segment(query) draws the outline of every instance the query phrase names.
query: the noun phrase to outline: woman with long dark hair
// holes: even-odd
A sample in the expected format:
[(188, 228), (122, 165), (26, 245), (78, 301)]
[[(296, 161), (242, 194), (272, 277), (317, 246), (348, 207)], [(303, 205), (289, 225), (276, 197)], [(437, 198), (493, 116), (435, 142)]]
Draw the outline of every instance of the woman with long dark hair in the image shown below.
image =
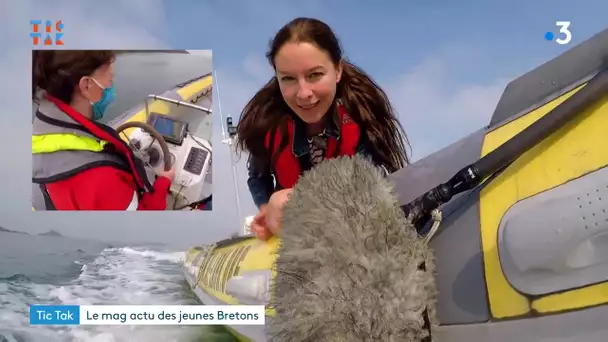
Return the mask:
[(254, 201), (260, 210), (252, 224), (252, 229), (262, 240), (278, 232), (282, 205), (288, 198), (290, 192), (302, 173), (306, 171), (324, 159), (340, 156), (351, 156), (357, 153), (367, 156), (377, 165), (391, 173), (405, 166), (409, 162), (405, 147), (407, 139), (386, 94), (365, 72), (343, 57), (343, 52), (337, 37), (329, 26), (323, 22), (313, 18), (296, 18), (281, 28), (272, 41), (267, 57), (275, 72), (275, 76), (253, 96), (242, 112), (238, 128), (237, 148), (249, 152), (249, 174), (248, 185)]

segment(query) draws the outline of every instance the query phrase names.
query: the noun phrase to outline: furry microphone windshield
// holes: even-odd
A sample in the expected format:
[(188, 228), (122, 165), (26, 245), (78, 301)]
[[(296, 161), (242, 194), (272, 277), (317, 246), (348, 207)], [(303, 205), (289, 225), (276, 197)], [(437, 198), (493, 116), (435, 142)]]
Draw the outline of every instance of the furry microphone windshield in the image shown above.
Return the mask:
[(433, 261), (431, 252), (402, 212), (392, 185), (384, 176), (382, 171), (363, 158), (358, 156), (334, 158), (321, 163), (301, 177), (284, 209), (281, 243), (276, 265), (277, 274), (273, 289), (272, 305), (276, 311), (276, 317), (266, 323), (270, 341), (327, 341), (338, 342), (371, 341), (430, 341), (428, 319), (434, 324), (434, 303), (436, 295)]

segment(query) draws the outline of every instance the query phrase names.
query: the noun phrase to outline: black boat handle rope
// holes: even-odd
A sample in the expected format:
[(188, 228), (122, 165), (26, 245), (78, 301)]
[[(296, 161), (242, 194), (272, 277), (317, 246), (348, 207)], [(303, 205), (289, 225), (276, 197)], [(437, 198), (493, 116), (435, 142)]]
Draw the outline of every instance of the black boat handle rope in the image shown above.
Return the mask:
[(453, 196), (476, 187), (484, 180), (507, 166), (524, 153), (562, 127), (568, 122), (604, 96), (608, 95), (608, 69), (604, 69), (594, 76), (584, 87), (544, 116), (491, 152), (474, 163), (467, 166), (458, 172), (447, 182), (439, 185), (407, 204), (401, 207), (404, 212), (419, 232), (427, 221), (432, 211), (451, 200)]

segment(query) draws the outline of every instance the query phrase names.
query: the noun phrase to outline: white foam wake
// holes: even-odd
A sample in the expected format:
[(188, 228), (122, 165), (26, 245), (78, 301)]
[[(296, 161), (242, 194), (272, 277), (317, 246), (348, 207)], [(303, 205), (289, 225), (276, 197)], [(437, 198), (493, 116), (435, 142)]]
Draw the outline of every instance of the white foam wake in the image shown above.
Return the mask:
[(180, 272), (179, 262), (185, 253), (179, 252), (166, 252), (126, 247), (105, 249), (92, 262), (82, 263), (81, 272), (77, 278), (62, 286), (37, 284), (26, 282), (0, 283), (0, 334), (11, 342), (16, 341), (122, 342), (141, 341), (174, 341), (178, 342), (195, 340), (196, 336), (205, 335), (205, 327), (161, 326), (88, 326), (62, 327), (29, 326), (29, 304), (36, 304), (113, 305), (178, 304), (199, 304), (187, 289)]

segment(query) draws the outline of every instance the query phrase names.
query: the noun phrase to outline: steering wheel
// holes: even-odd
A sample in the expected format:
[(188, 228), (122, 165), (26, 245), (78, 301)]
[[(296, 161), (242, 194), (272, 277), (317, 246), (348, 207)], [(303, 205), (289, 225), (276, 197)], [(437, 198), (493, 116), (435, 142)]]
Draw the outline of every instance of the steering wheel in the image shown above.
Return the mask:
[(136, 146), (127, 138), (129, 141), (129, 145), (133, 148), (135, 148), (137, 152), (146, 151), (154, 144), (155, 140), (159, 143), (163, 156), (164, 171), (169, 171), (172, 166), (172, 160), (170, 151), (166, 142), (160, 133), (147, 123), (134, 121), (135, 122), (128, 122), (123, 124), (116, 129), (117, 135), (121, 133), (125, 130), (131, 128), (139, 128), (149, 134), (153, 139), (146, 148), (142, 149)]

